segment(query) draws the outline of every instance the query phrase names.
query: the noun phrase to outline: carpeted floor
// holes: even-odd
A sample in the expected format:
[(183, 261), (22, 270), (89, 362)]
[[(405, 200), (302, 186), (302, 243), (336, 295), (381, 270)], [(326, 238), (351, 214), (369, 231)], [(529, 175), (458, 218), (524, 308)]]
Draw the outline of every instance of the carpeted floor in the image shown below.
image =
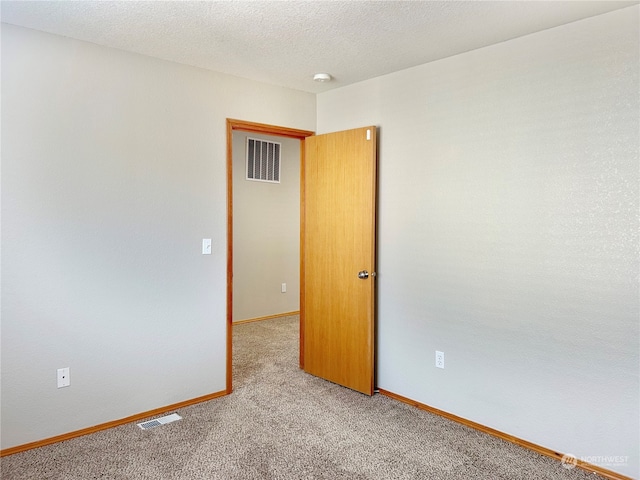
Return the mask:
[(569, 479), (582, 480), (600, 478), (579, 469), (566, 470), (559, 462), (380, 395), (370, 398), (308, 375), (298, 369), (298, 316), (234, 326), (234, 394), (179, 410), (183, 420), (146, 431), (130, 424), (53, 445), (6, 457), (1, 460), (2, 480), (88, 479), (221, 479), (225, 480), (240, 479), (394, 479), (464, 480), (475, 479)]

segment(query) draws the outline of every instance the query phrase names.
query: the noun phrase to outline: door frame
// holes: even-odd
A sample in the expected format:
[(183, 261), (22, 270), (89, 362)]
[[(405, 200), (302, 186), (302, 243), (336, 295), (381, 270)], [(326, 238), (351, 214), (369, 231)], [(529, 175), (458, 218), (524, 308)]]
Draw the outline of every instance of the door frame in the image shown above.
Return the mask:
[(303, 313), (304, 271), (303, 258), (304, 214), (303, 206), (304, 192), (304, 139), (316, 133), (312, 131), (304, 130), (227, 118), (226, 122), (227, 134), (226, 138), (227, 194), (227, 299), (226, 308), (227, 312), (226, 371), (226, 393), (230, 394), (233, 390), (232, 371), (233, 298), (233, 165), (233, 131), (241, 131), (298, 139), (300, 144), (300, 202), (301, 206), (300, 217), (300, 237), (301, 241), (300, 264), (300, 364), (303, 368), (303, 350), (304, 330)]

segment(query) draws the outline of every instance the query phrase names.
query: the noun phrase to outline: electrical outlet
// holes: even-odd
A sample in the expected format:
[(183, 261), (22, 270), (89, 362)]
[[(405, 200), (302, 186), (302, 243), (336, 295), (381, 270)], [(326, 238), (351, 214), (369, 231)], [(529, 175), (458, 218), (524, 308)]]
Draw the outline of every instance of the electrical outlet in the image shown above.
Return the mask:
[(64, 368), (57, 369), (57, 388), (69, 387), (70, 383), (70, 377), (69, 370), (71, 370), (68, 367)]
[(281, 293), (286, 293), (287, 291), (287, 285), (286, 283), (282, 283), (281, 286)]
[(440, 368), (444, 369), (445, 368), (444, 363), (444, 352), (439, 351), (435, 351), (435, 367)]

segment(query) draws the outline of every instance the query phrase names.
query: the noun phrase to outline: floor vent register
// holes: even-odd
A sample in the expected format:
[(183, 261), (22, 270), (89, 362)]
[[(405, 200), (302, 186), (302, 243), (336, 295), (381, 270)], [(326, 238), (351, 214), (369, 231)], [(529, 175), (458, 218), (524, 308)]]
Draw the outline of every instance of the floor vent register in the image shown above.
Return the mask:
[(182, 419), (183, 418), (176, 413), (159, 418), (137, 424), (142, 430), (147, 430), (163, 425)]

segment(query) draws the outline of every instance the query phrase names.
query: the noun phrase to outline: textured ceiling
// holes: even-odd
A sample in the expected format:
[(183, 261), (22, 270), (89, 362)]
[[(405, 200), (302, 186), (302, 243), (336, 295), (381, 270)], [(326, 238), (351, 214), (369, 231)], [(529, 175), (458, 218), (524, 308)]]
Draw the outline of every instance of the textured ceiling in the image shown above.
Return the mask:
[[(638, 3), (634, 1), (305, 1), (1, 1), (1, 21), (177, 62), (310, 92), (320, 92), (518, 37)], [(336, 78), (325, 85), (312, 81), (312, 75), (318, 72), (328, 72)]]

